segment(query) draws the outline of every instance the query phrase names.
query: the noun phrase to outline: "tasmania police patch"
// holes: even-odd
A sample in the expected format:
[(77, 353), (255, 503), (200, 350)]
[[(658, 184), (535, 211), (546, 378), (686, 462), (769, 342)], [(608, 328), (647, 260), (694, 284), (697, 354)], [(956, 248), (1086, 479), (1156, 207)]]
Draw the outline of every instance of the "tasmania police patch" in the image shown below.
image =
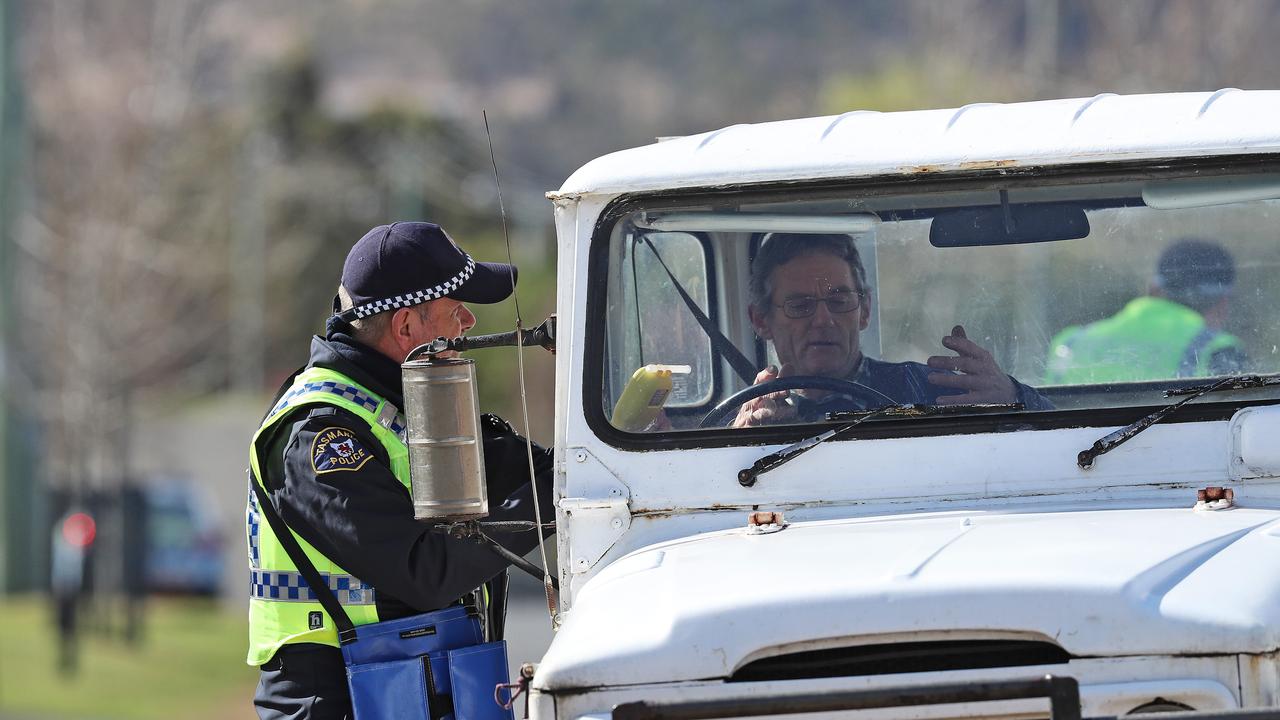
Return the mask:
[(351, 430), (341, 427), (329, 427), (317, 434), (314, 439), (311, 454), (314, 471), (318, 474), (343, 470), (357, 470), (371, 457), (371, 453), (364, 447)]

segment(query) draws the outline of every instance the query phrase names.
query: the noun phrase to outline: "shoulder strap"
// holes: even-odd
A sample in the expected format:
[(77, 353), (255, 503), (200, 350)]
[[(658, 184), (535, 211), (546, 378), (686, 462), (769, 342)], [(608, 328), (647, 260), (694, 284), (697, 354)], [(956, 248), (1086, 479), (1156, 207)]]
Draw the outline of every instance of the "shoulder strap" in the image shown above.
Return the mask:
[(324, 581), (308, 557), (298, 544), (294, 536), (275, 509), (261, 483), (250, 473), (249, 479), (257, 498), (260, 510), (267, 520), (281, 546), (297, 568), (324, 609), (333, 619), (337, 627), (340, 644), (347, 644), (357, 639), (354, 625), (334, 593)]
[(1177, 377), (1186, 377), (1195, 376), (1199, 368), (1199, 363), (1201, 355), (1214, 339), (1217, 333), (1209, 328), (1205, 327), (1193, 338), (1184, 350), (1180, 360)]
[(671, 272), (652, 243), (647, 236), (641, 236), (643, 242), (647, 245), (669, 277), (674, 287), (693, 316), (708, 337), (718, 353), (726, 360), (740, 378), (749, 385), (753, 383), (758, 370), (737, 347), (719, 331)]

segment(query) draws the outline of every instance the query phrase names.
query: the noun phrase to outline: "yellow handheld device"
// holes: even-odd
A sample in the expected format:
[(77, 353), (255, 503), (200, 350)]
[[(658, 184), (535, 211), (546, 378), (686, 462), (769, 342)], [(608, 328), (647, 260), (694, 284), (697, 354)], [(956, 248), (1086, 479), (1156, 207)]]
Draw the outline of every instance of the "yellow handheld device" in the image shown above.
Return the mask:
[(652, 423), (667, 400), (673, 387), (672, 374), (688, 374), (692, 369), (687, 365), (674, 365), (650, 364), (636, 369), (612, 411), (611, 423), (616, 427), (626, 431), (640, 431)]

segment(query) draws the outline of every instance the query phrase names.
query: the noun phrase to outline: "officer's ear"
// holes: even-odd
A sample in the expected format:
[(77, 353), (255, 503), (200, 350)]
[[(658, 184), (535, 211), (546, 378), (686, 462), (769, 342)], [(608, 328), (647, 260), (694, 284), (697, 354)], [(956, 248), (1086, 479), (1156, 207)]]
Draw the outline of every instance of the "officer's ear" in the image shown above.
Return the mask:
[(421, 344), (419, 339), (422, 335), (424, 322), (417, 307), (407, 307), (398, 309), (392, 312), (386, 335), (386, 341), (396, 352), (395, 358), (399, 363), (415, 347)]

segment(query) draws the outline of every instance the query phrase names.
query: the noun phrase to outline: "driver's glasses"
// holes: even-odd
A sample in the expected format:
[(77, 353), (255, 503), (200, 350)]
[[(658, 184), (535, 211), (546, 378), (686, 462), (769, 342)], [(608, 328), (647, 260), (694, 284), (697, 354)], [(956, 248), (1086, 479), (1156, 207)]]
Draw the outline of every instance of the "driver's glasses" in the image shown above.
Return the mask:
[(803, 296), (789, 297), (776, 307), (781, 307), (785, 316), (792, 319), (800, 319), (809, 317), (815, 314), (819, 303), (825, 303), (829, 312), (836, 314), (852, 312), (860, 307), (862, 295), (862, 291), (844, 290), (836, 290), (823, 297)]

